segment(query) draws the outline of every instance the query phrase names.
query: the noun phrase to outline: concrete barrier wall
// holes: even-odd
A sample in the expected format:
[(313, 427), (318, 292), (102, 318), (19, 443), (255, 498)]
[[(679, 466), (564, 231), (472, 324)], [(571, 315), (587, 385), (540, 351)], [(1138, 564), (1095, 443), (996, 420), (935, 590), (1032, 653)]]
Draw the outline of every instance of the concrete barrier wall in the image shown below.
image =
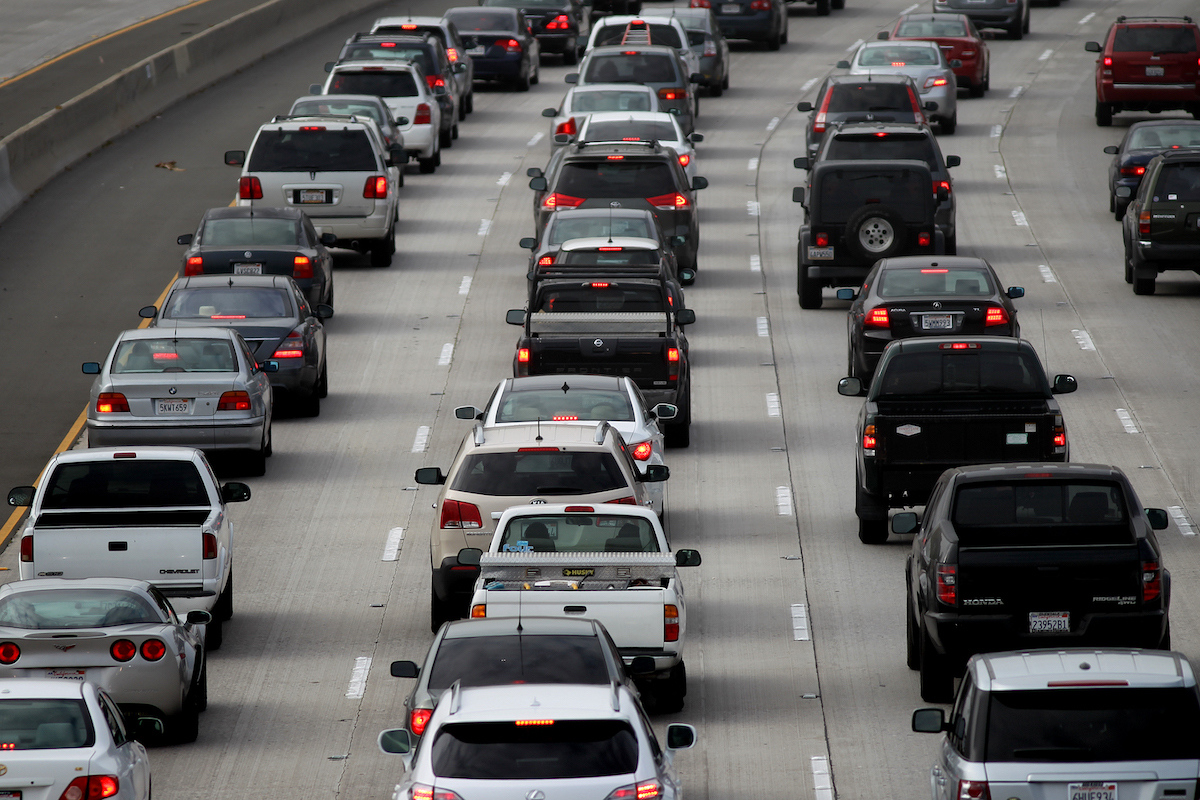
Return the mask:
[(0, 140), (0, 222), (29, 197), (57, 175), (109, 141), (149, 119), (171, 105), (331, 23), (382, 5), (387, 0), (272, 0), (232, 18), (144, 60), (47, 113)]

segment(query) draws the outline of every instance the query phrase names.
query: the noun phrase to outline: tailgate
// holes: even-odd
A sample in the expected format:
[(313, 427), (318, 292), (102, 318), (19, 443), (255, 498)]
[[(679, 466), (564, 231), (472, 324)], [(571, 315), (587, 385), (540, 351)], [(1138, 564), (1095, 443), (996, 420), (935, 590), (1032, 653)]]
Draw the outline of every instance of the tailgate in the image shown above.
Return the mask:
[(1030, 460), (1044, 460), (1053, 454), (1053, 418), (1037, 411), (1025, 414), (993, 413), (952, 413), (936, 415), (907, 414), (890, 410), (875, 417), (877, 437), (884, 445), (876, 450), (881, 464), (936, 464), (959, 465)]
[(530, 316), (529, 327), (534, 343), (530, 374), (598, 374), (630, 377), (643, 388), (666, 386), (669, 379), (668, 347), (674, 343), (666, 337), (666, 314), (645, 312), (641, 313), (541, 313)]

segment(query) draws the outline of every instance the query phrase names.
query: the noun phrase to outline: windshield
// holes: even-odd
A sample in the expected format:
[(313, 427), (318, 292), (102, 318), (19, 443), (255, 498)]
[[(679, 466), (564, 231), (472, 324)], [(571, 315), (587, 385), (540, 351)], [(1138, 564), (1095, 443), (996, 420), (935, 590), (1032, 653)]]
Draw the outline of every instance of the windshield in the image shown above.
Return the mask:
[(442, 639), (428, 677), (428, 688), (432, 693), (448, 688), (457, 680), (463, 688), (521, 683), (542, 684), (607, 684), (609, 680), (608, 670), (599, 639), (593, 636), (561, 635), (508, 635)]
[(1132, 131), (1126, 150), (1143, 149), (1158, 149), (1188, 147), (1200, 147), (1200, 121), (1195, 124), (1146, 126)]
[[(263, 130), (256, 141), (247, 169), (251, 172), (286, 172), (341, 171), (372, 172), (376, 170), (375, 152), (364, 129), (332, 130), (320, 125), (313, 125), (314, 130)], [(356, 91), (354, 93), (379, 93), (375, 92)], [(343, 87), (338, 91), (352, 91)]]
[(96, 628), (133, 624), (161, 624), (163, 620), (157, 610), (146, 600), (133, 593), (118, 589), (81, 588), (28, 591), (8, 596), (0, 600), (0, 626), (24, 629), (51, 629)]
[(110, 373), (217, 372), (238, 372), (238, 367), (231, 342), (226, 339), (142, 339), (121, 341), (110, 366)]
[(549, 390), (525, 390), (508, 392), (501, 400), (496, 416), (496, 422), (532, 422), (538, 420), (569, 421), (634, 421), (634, 411), (626, 392), (593, 389), (579, 390), (569, 388), (565, 391), (560, 388)]
[(354, 115), (367, 116), (373, 119), (382, 126), (388, 123), (381, 107), (374, 104), (349, 101), (306, 101), (295, 103), (289, 115), (298, 116), (343, 115)]
[(877, 292), (880, 297), (947, 296), (985, 297), (994, 294), (991, 281), (985, 270), (971, 269), (924, 268), (920, 269), (884, 269), (880, 272), (877, 285)]
[[(642, 285), (622, 285), (605, 281), (596, 281), (588, 285), (577, 287), (557, 287), (540, 292), (540, 305), (534, 311), (595, 313), (616, 312), (662, 312), (667, 310), (661, 291), (655, 287)], [(611, 417), (599, 417), (604, 420)]]
[(1200, 201), (1200, 162), (1195, 163), (1181, 163), (1164, 165), (1160, 173), (1154, 192), (1153, 202), (1168, 201), (1191, 202)]
[(582, 141), (656, 141), (677, 142), (683, 138), (672, 122), (630, 119), (622, 121), (589, 121)]
[(677, 192), (673, 171), (667, 163), (655, 160), (632, 160), (628, 161), (607, 160), (603, 161), (574, 161), (563, 165), (557, 184), (554, 188), (555, 192), (578, 198), (652, 198)]
[(472, 9), (453, 9), (445, 13), (445, 17), (452, 20), (460, 31), (500, 31), (513, 32), (517, 31), (516, 22), (516, 15), (512, 13), (495, 11), (480, 11)]
[(249, 217), (247, 218), (210, 219), (205, 222), (200, 232), (197, 244), (207, 246), (257, 247), (262, 246), (292, 246), (305, 243), (302, 237), (299, 220), (262, 217)]
[(877, 396), (886, 399), (902, 397), (982, 394), (1047, 396), (1045, 376), (1035, 356), (1022, 352), (985, 350), (977, 344), (976, 349), (902, 353), (889, 360), (879, 382), (880, 390)]
[(226, 286), (207, 288), (183, 289), (173, 292), (162, 313), (164, 319), (193, 319), (238, 320), (254, 318), (286, 318), (295, 316), (287, 290), (265, 287)]
[(900, 214), (906, 222), (917, 224), (924, 222), (933, 200), (930, 174), (908, 170), (838, 170), (822, 172), (818, 189), (820, 221), (827, 223), (845, 224), (850, 216), (864, 205), (881, 204)]
[(832, 137), (824, 158), (830, 160), (856, 160), (867, 159), (890, 160), (915, 160), (924, 162), (930, 166), (931, 170), (938, 170), (940, 166), (932, 137), (921, 134), (880, 133), (862, 134), (839, 134)]
[(668, 55), (650, 53), (633, 52), (598, 55), (589, 59), (585, 77), (585, 83), (609, 83), (672, 84), (680, 82), (673, 59)]
[[(864, 82), (857, 84), (839, 84), (829, 87), (832, 94), (828, 106), (828, 113), (844, 113), (894, 111), (913, 114), (916, 100), (910, 94), (909, 88), (906, 84), (894, 83)], [(899, 118), (891, 121), (906, 121)]]
[[(664, 23), (650, 23), (648, 27), (650, 32), (650, 44), (657, 45), (670, 46), (678, 49), (683, 46), (678, 32), (672, 25)], [(622, 44), (626, 33), (626, 23), (603, 25), (595, 36), (592, 46), (617, 45)]]
[(917, 47), (885, 46), (883, 47), (866, 47), (859, 53), (858, 66), (873, 67), (937, 66), (940, 62), (939, 51), (931, 47)]
[(397, 61), (413, 61), (422, 67), (426, 74), (433, 74), (437, 72), (428, 49), (419, 45), (400, 44), (393, 42), (383, 42), (370, 44), (362, 43), (349, 45), (345, 48), (339, 60), (346, 61), (378, 60)]
[(441, 727), (433, 744), (432, 769), (437, 777), (496, 780), (584, 778), (633, 773), (637, 769), (638, 751), (636, 736), (624, 720), (547, 720), (537, 725), (519, 725), (513, 722), (454, 723)]
[(513, 518), (506, 527), (499, 542), (501, 552), (566, 552), (587, 553), (610, 552), (659, 552), (657, 537), (649, 521), (637, 517), (579, 514), (544, 515)]
[(612, 455), (606, 452), (555, 452), (482, 453), (470, 455), (463, 462), (450, 488), (459, 491), (477, 494), (507, 496), (589, 494), (627, 488), (629, 484)]
[(953, 19), (946, 20), (933, 20), (907, 21), (901, 24), (896, 34), (897, 37), (912, 38), (941, 37), (964, 37), (968, 35), (965, 24), (961, 20)]
[(557, 245), (572, 239), (600, 237), (631, 237), (657, 239), (658, 236), (652, 222), (645, 217), (615, 217), (608, 214), (595, 217), (562, 217), (560, 213), (553, 215), (548, 239), (550, 244)]
[[(0, 750), (32, 750), (91, 747), (96, 743), (90, 717), (82, 699), (6, 699), (0, 700)], [(30, 786), (28, 780), (23, 786)]]
[(100, 462), (61, 463), (56, 467), (49, 480), (42, 502), (42, 510), (137, 508), (142, 507), (197, 506), (209, 507), (210, 502), (207, 490), (195, 465), (189, 461), (168, 461), (144, 459), (125, 459)]
[(569, 265), (626, 266), (654, 266), (660, 263), (661, 258), (657, 250), (631, 249), (625, 249), (615, 248), (607, 252), (601, 248), (596, 250), (579, 250), (562, 253), (555, 263)]
[(1120, 27), (1116, 30), (1113, 46), (1113, 52), (1191, 53), (1197, 50), (1196, 37), (1191, 26), (1136, 26), (1134, 27)]
[(598, 90), (596, 91), (577, 91), (573, 93), (570, 102), (570, 112), (635, 111), (649, 111), (657, 109), (651, 107), (651, 95), (645, 91)]
[(1047, 481), (985, 484), (971, 483), (961, 486), (955, 494), (953, 517), (956, 531), (963, 546), (1056, 546), (1086, 544), (1128, 544), (1133, 542), (1133, 533), (1128, 523), (1121, 485), (1111, 482), (1069, 482)]

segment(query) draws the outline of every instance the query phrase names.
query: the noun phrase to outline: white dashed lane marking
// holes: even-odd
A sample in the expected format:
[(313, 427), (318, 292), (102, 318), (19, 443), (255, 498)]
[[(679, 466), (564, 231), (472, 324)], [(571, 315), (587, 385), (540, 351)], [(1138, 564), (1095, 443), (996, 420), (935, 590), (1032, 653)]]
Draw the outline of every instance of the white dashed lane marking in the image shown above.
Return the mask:
[(1047, 49), (1038, 57), (1038, 61), (1046, 61), (1052, 56), (1054, 51), (1051, 49)]
[(480, 225), (478, 231), (478, 236), (486, 236), (490, 229), (492, 222), (490, 219), (481, 219)]
[(442, 349), (437, 362), (439, 366), (446, 366), (450, 365), (452, 359), (454, 347), (453, 343), (445, 343)]
[(501, 176), (497, 181), (497, 185), (502, 186), (506, 186), (512, 178), (513, 173), (509, 172), (504, 172)]
[(751, 255), (749, 258), (750, 270), (753, 272), (761, 272), (761, 259), (759, 255)]
[(1088, 351), (1095, 351), (1096, 348), (1089, 334), (1084, 330), (1073, 329), (1072, 332), (1081, 350)]
[(466, 295), (469, 293), (472, 282), (472, 276), (464, 276), (460, 284), (458, 291), (459, 295)]
[(358, 699), (362, 698), (365, 692), (366, 683), (372, 660), (370, 657), (357, 657), (352, 672), (345, 697), (352, 699)]
[(756, 217), (760, 215), (760, 203), (757, 201), (747, 201), (746, 204), (748, 215), (751, 216)]
[(1048, 283), (1057, 283), (1057, 280), (1053, 272), (1048, 265), (1042, 264), (1037, 266), (1042, 276), (1043, 282)]
[(774, 392), (766, 393), (766, 400), (767, 412), (769, 417), (779, 417), (781, 413), (780, 400), (778, 394)]
[(807, 610), (805, 604), (802, 603), (798, 604), (792, 604), (790, 608), (791, 614), (793, 635), (794, 641), (810, 641), (811, 639)]
[(766, 130), (769, 132), (773, 131), (778, 125), (780, 121), (780, 117), (774, 117), (767, 123)]
[(846, 48), (846, 51), (850, 51), (854, 50), (863, 45), (865, 40), (860, 38), (856, 40), (853, 44)]
[(1127, 409), (1119, 408), (1115, 410), (1116, 415), (1127, 433), (1136, 435), (1139, 431)]
[(397, 561), (400, 550), (402, 546), (404, 535), (404, 528), (398, 527), (390, 530), (388, 534), (382, 556), (380, 561)]
[(831, 776), (829, 770), (828, 759), (824, 756), (815, 756), (810, 759), (813, 774), (814, 788), (817, 800), (833, 800), (834, 795)]
[(791, 516), (793, 512), (790, 487), (786, 486), (777, 486), (775, 492), (777, 511), (778, 514), (784, 516)]
[(1185, 536), (1195, 536), (1195, 529), (1183, 508), (1179, 506), (1171, 506), (1168, 510), (1181, 534)]
[(1007, 179), (1006, 168), (1002, 165), (994, 165), (995, 177), (1002, 180)]
[(424, 452), (427, 447), (430, 434), (430, 427), (422, 425), (417, 429), (412, 447), (411, 452), (416, 453)]
[(1096, 12), (1091, 12), (1081, 19), (1080, 19), (1078, 24), (1083, 25), (1087, 24), (1089, 22), (1096, 16)]
[(1011, 90), (1009, 96), (1010, 99), (1014, 99), (1020, 97), (1025, 87), (1018, 85)]
[(532, 147), (536, 145), (546, 135), (542, 132), (537, 132), (527, 143), (527, 147)]
[(764, 316), (759, 316), (756, 321), (757, 333), (759, 337), (769, 337), (769, 325), (768, 318)]
[(759, 165), (759, 158), (750, 158), (748, 162), (747, 170), (752, 171), (757, 170)]
[(801, 86), (800, 93), (802, 95), (812, 88), (818, 81), (818, 78), (810, 78)]
[(997, 124), (993, 125), (990, 131), (990, 138), (998, 138), (1002, 135), (1003, 129), (1003, 125)]
[(1024, 213), (1013, 209), (1012, 214), (1014, 222), (1017, 226), (1028, 227), (1028, 222)]

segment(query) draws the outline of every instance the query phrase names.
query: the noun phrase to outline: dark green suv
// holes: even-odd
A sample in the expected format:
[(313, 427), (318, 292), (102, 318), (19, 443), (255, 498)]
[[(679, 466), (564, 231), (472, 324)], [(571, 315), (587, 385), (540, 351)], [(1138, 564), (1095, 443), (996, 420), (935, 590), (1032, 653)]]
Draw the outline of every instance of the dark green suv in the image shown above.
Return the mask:
[[(1123, 236), (1125, 252), (1125, 281), (1132, 284), (1134, 294), (1145, 295), (1154, 294), (1157, 275), (1168, 270), (1186, 270), (1200, 273), (1200, 149), (1169, 151), (1156, 157), (1147, 164), (1143, 179), (1123, 218)], [(1131, 191), (1130, 187), (1117, 187), (1117, 199), (1128, 197)]]

